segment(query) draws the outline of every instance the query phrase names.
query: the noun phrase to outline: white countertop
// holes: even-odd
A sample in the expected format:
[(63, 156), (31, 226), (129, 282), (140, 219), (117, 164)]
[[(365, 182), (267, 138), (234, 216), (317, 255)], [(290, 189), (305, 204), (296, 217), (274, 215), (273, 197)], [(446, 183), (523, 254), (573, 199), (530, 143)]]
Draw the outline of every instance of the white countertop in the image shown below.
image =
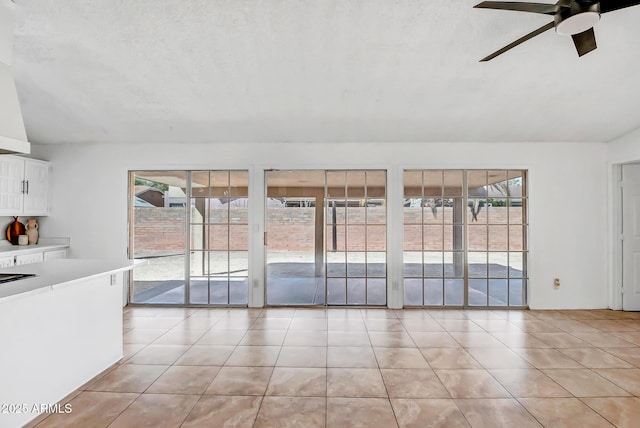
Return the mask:
[(37, 276), (0, 284), (0, 303), (8, 299), (21, 298), (53, 290), (71, 285), (78, 281), (109, 274), (130, 270), (138, 263), (131, 260), (107, 260), (85, 259), (60, 259), (39, 263), (29, 264), (0, 269), (0, 273), (15, 273), (36, 274)]
[(31, 253), (39, 251), (44, 251), (67, 248), (70, 246), (70, 242), (69, 238), (40, 238), (37, 244), (29, 245), (13, 245), (9, 242), (5, 240), (0, 241), (0, 257), (7, 255), (18, 255), (24, 253)]

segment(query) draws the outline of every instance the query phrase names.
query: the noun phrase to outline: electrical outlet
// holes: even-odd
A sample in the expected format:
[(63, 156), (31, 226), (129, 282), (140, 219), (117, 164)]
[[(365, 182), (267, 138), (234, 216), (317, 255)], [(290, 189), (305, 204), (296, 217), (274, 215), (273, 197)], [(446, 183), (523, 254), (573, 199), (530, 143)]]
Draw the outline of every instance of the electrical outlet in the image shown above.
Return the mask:
[(259, 286), (259, 281), (256, 279), (254, 279), (253, 282), (253, 288), (256, 288), (256, 290)]
[(554, 281), (554, 287), (556, 288), (560, 287), (560, 280), (559, 278), (555, 278)]

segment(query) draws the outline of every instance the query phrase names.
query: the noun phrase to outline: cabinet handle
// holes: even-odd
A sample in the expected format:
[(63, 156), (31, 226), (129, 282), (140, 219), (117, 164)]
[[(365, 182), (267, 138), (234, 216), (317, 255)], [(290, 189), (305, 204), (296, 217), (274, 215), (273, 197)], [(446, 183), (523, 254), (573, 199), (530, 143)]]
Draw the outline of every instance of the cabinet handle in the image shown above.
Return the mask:
[(22, 185), (21, 189), (21, 193), (23, 193), (24, 195), (25, 191), (25, 186), (26, 180), (22, 180), (21, 185)]
[(26, 182), (26, 194), (29, 194), (29, 180), (25, 180)]

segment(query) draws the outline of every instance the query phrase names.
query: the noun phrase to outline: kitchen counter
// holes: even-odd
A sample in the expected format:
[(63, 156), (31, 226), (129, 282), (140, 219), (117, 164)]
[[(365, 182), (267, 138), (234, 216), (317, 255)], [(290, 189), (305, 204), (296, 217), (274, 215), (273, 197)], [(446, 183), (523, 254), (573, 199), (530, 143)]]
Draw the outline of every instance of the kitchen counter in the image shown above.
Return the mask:
[(104, 260), (59, 259), (1, 269), (0, 273), (19, 273), (34, 274), (38, 276), (0, 284), (0, 343), (2, 347), (0, 354), (0, 403), (6, 405), (7, 412), (0, 412), (0, 428), (20, 427), (44, 412), (50, 411), (57, 402), (121, 359), (123, 354), (123, 331), (122, 306), (123, 286), (126, 280), (125, 271), (132, 269), (136, 263), (129, 260)]
[(136, 262), (129, 260), (123, 260), (117, 261), (111, 260), (75, 259), (61, 259), (0, 269), (0, 273), (20, 273), (33, 274), (37, 276), (0, 284), (0, 301), (18, 298), (23, 298), (55, 289), (68, 286), (80, 281), (84, 281), (99, 276), (121, 272), (132, 269)]

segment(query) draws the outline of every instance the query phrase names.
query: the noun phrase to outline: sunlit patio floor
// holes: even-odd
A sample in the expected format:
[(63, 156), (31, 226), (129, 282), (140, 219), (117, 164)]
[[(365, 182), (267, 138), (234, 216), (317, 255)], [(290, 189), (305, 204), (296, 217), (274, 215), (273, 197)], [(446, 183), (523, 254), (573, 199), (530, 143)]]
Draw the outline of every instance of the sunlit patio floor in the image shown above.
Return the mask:
[[(267, 305), (280, 306), (324, 305), (327, 300), (329, 305), (386, 306), (386, 272), (384, 264), (370, 264), (354, 263), (338, 266), (327, 265), (328, 277), (316, 276), (315, 264), (311, 263), (296, 263), (278, 262), (267, 265)], [(404, 268), (405, 276), (405, 306), (461, 306), (464, 301), (464, 282), (462, 278), (455, 278), (452, 264), (438, 264), (430, 263), (423, 266), (419, 264), (406, 264)], [(498, 264), (469, 264), (469, 304), (477, 306), (506, 306), (510, 305), (522, 306), (522, 271)], [(248, 280), (245, 276), (226, 278), (191, 277), (190, 282), (189, 304), (201, 305), (247, 305)], [(159, 281), (136, 281), (134, 302), (146, 304), (185, 304), (185, 280), (163, 280)], [(487, 280), (488, 275), (494, 277)]]

